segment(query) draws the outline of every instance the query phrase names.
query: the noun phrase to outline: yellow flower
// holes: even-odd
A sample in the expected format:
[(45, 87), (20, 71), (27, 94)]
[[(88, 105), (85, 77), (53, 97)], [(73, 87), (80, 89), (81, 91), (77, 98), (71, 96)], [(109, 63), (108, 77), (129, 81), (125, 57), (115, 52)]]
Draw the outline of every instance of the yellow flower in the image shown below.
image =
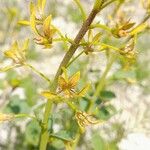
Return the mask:
[(0, 113), (0, 122), (9, 121), (13, 120), (15, 116), (11, 114), (4, 114)]
[(115, 28), (112, 29), (112, 33), (114, 37), (119, 38), (128, 36), (130, 32), (129, 29), (130, 29), (136, 24), (129, 21), (131, 20), (129, 20), (124, 22), (123, 22), (119, 24), (116, 24)]
[(56, 98), (60, 99), (61, 97), (70, 98), (79, 97), (83, 97), (86, 93), (88, 90), (90, 86), (88, 83), (85, 87), (84, 87), (78, 92), (76, 91), (76, 87), (79, 81), (80, 77), (80, 72), (78, 72), (74, 74), (70, 77), (68, 77), (66, 70), (65, 68), (64, 71), (63, 75), (59, 77), (58, 82), (58, 86), (57, 91), (58, 92), (54, 93), (50, 91), (44, 91), (40, 94), (43, 96), (47, 98), (48, 99), (58, 99)]
[(43, 27), (42, 25), (43, 31), (43, 33), (42, 34), (38, 34), (38, 36), (39, 37), (35, 38), (37, 44), (45, 46), (43, 47), (45, 48), (51, 48), (52, 46), (52, 41), (54, 34), (55, 36), (56, 30), (57, 29), (52, 28), (51, 23), (51, 15), (49, 15), (43, 22)]
[(94, 49), (94, 46), (98, 45), (101, 37), (101, 33), (97, 33), (94, 37), (92, 30), (88, 30), (88, 39), (87, 43), (84, 47), (85, 53), (87, 56), (90, 52), (91, 53), (95, 51)]
[(26, 60), (26, 53), (28, 46), (29, 40), (28, 40), (24, 41), (24, 42), (22, 47), (19, 47), (17, 42), (14, 42), (9, 50), (6, 50), (4, 53), (5, 56), (12, 59), (14, 62), (14, 63), (19, 64), (23, 64)]
[[(35, 42), (40, 45), (43, 45), (45, 49), (46, 48), (51, 48), (52, 46), (53, 37), (55, 34), (57, 30), (51, 25), (51, 22), (52, 18), (50, 14), (48, 17), (46, 17), (42, 14), (40, 12), (41, 8), (43, 11), (44, 7), (43, 9), (44, 6), (42, 5), (45, 5), (45, 1), (41, 2), (43, 1), (39, 0), (37, 7), (36, 5), (34, 5), (31, 1), (30, 8), (30, 21), (23, 20), (18, 22), (19, 24), (24, 25), (30, 25), (31, 27), (31, 28), (36, 35)], [(37, 16), (36, 14), (38, 14), (38, 18)]]
[(58, 82), (59, 91), (58, 92), (63, 94), (65, 97), (70, 97), (68, 98), (78, 96), (82, 97), (83, 96), (84, 96), (87, 91), (89, 87), (89, 84), (84, 87), (80, 92), (76, 92), (76, 90), (75, 89), (79, 81), (80, 77), (80, 72), (78, 72), (74, 74), (70, 77), (68, 77), (67, 73), (65, 73), (66, 70), (64, 70), (64, 76), (65, 77), (61, 76), (59, 77)]

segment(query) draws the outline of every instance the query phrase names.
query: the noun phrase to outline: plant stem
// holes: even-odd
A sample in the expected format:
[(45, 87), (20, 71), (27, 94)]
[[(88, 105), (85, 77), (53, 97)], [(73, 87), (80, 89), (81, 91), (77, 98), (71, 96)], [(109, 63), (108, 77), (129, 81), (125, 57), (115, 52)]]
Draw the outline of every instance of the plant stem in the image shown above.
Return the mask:
[(84, 21), (86, 20), (86, 14), (84, 10), (80, 1), (81, 0), (74, 0), (77, 5), (78, 6), (80, 10)]
[(105, 8), (106, 7), (112, 3), (116, 1), (120, 1), (118, 0), (110, 0), (110, 1), (104, 4), (101, 9)]
[(75, 57), (68, 63), (66, 67), (68, 68), (74, 61), (84, 53), (84, 50), (82, 51)]
[[(87, 109), (87, 113), (89, 113), (90, 112), (92, 107), (93, 107), (95, 100), (97, 96), (101, 91), (103, 88), (105, 81), (106, 77), (112, 66), (116, 58), (117, 57), (113, 55), (110, 60), (105, 69), (104, 73), (102, 75), (101, 79), (99, 81), (98, 85), (91, 101), (90, 102), (90, 103)], [(76, 135), (75, 144), (74, 142), (73, 150), (75, 150), (76, 147), (81, 137), (81, 134), (78, 130), (78, 133)]]
[[(66, 53), (58, 69), (51, 87), (52, 91), (56, 91), (59, 76), (62, 74), (62, 67), (66, 67), (72, 57), (76, 51), (79, 46), (79, 44), (82, 39), (88, 30), (95, 17), (105, 6), (103, 6), (101, 5), (99, 9), (99, 10), (93, 8), (91, 12), (83, 24), (77, 35), (74, 40), (69, 49)], [(52, 104), (50, 100), (48, 100), (46, 106), (44, 114), (43, 125), (44, 125), (42, 130), (41, 137), (40, 146), (40, 150), (46, 150), (47, 145), (49, 137), (48, 128), (48, 118), (50, 114), (50, 111), (52, 107)], [(102, 2), (101, 4), (103, 4)]]
[(99, 81), (94, 94), (90, 102), (89, 106), (87, 110), (88, 114), (91, 110), (91, 109), (93, 106), (98, 95), (99, 95), (103, 88), (105, 84), (105, 82), (107, 75), (111, 68), (113, 64), (116, 59), (116, 55), (112, 55), (112, 58), (111, 56), (110, 60), (107, 65)]
[(53, 86), (54, 86), (53, 88), (55, 89), (57, 84), (58, 78), (62, 73), (62, 67), (66, 67), (73, 55), (78, 47), (80, 42), (86, 33), (94, 19), (98, 12), (99, 11), (97, 11), (93, 9), (86, 20), (83, 24), (79, 32), (75, 38), (73, 44), (72, 44), (67, 52), (64, 57), (59, 67), (57, 72), (53, 83), (54, 83)]
[(99, 28), (109, 32), (110, 34), (111, 30), (111, 29), (105, 25), (101, 24), (94, 24), (90, 26), (91, 29), (95, 28)]
[[(58, 78), (61, 75), (62, 71), (62, 67), (66, 67), (72, 57), (79, 45), (79, 44), (83, 37), (86, 33), (98, 12), (93, 9), (86, 20), (83, 24), (79, 32), (76, 37), (75, 36), (74, 42), (70, 47), (63, 59), (60, 65), (56, 74), (52, 85), (53, 85), (52, 90), (53, 91), (55, 91), (57, 86)], [(41, 135), (40, 148), (40, 150), (46, 150), (47, 145), (49, 136), (48, 129), (48, 118), (50, 114), (50, 109), (51, 111), (52, 104), (50, 100), (48, 100), (46, 106), (44, 114), (43, 124), (44, 124)]]
[(40, 142), (40, 146), (39, 150), (46, 150), (47, 145), (49, 137), (48, 126), (48, 121), (50, 113), (51, 107), (52, 107), (52, 103), (49, 99), (48, 102), (47, 102), (44, 114), (44, 117), (42, 125), (43, 125), (42, 128), (43, 126), (42, 130)]
[(30, 68), (32, 69), (30, 70), (32, 70), (45, 80), (49, 82), (50, 83), (51, 83), (50, 79), (47, 77), (42, 73), (36, 69), (36, 68), (29, 64), (23, 64), (26, 66)]
[(37, 120), (35, 117), (28, 114), (18, 114), (14, 116), (16, 117), (14, 118), (20, 118), (27, 117), (32, 119)]

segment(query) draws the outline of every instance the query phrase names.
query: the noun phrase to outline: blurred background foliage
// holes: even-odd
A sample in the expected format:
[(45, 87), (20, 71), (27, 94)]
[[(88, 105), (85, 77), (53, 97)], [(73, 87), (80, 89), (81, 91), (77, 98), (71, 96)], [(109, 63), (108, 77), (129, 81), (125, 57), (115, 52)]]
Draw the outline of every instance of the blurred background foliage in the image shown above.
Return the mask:
[[(130, 86), (135, 86), (139, 88), (141, 95), (140, 99), (147, 97), (149, 97), (150, 87), (150, 67), (149, 63), (150, 55), (150, 49), (149, 44), (150, 38), (149, 29), (146, 29), (138, 38), (136, 46), (138, 50), (138, 58), (135, 64), (128, 70), (123, 69), (123, 62), (118, 60), (114, 65), (109, 75), (104, 88), (97, 98), (95, 105), (95, 117), (99, 119), (108, 120), (114, 116), (118, 115), (118, 120), (108, 122), (101, 127), (96, 126), (88, 129), (88, 133), (84, 134), (79, 142), (78, 149), (99, 150), (118, 150), (118, 143), (127, 136), (128, 131), (124, 126), (124, 122), (119, 120), (119, 115), (124, 111), (123, 108), (117, 106), (113, 101), (122, 101), (122, 97), (118, 97), (116, 90), (118, 88), (120, 93), (126, 93), (122, 96), (128, 96), (125, 99), (131, 98), (131, 103), (135, 93), (132, 89), (130, 95), (125, 95), (127, 94), (122, 87), (128, 88)], [(50, 50), (43, 50), (42, 47), (36, 45), (32, 42), (34, 37), (29, 28), (18, 25), (18, 21), (24, 19), (28, 19), (29, 13), (28, 7), (29, 3), (29, 0), (0, 0), (0, 54), (1, 68), (10, 62), (4, 58), (3, 51), (9, 47), (13, 41), (27, 38), (31, 39), (28, 55), (28, 61), (32, 63), (38, 69), (52, 78), (64, 53), (69, 45), (61, 43), (57, 44)], [(35, 114), (40, 121), (42, 116), (42, 109), (45, 103), (44, 99), (38, 94), (41, 89), (47, 88), (48, 85), (29, 69), (19, 68), (0, 74), (0, 108), (3, 112), (16, 114), (23, 113)], [(29, 119), (19, 119), (15, 122), (0, 124), (0, 150), (37, 150), (39, 141), (40, 131), (40, 127), (38, 123)], [(49, 139), (49, 145), (48, 149), (53, 150), (62, 150), (65, 146), (65, 142), (71, 141), (74, 137), (78, 129), (73, 113), (66, 105), (59, 104), (57, 107), (55, 106), (55, 112), (50, 117), (49, 129), (52, 138)], [(81, 13), (71, 0), (67, 0), (63, 1), (59, 0), (48, 0), (46, 5), (47, 9), (47, 14), (52, 14), (54, 23), (60, 27), (63, 33), (70, 37), (74, 37), (82, 23)], [(82, 74), (80, 85), (82, 87), (88, 81), (92, 83), (92, 87), (89, 92), (89, 96), (93, 94), (96, 85), (105, 67), (107, 54), (102, 54), (82, 57), (73, 63), (69, 70), (70, 75), (78, 70), (81, 70)], [(138, 24), (142, 18), (144, 10), (138, 0), (120, 0), (120, 7), (117, 3), (110, 6), (101, 14), (95, 20), (108, 24), (109, 15), (113, 15), (114, 19), (115, 17), (114, 11), (118, 6), (126, 16)], [(118, 40), (102, 30), (101, 32), (104, 34), (102, 41), (119, 47), (122, 40)], [(88, 96), (76, 102), (80, 109), (84, 111), (88, 106), (89, 98)], [(91, 8), (92, 0), (81, 0), (88, 13)], [(146, 106), (150, 106), (150, 103), (147, 102)], [(136, 118), (136, 113), (132, 116)], [(136, 10), (137, 6), (141, 9)], [(134, 108), (133, 106), (131, 109), (131, 113)], [(140, 101), (136, 103), (140, 105)], [(127, 103), (123, 105), (128, 105), (128, 100)], [(145, 113), (146, 116), (147, 111)]]

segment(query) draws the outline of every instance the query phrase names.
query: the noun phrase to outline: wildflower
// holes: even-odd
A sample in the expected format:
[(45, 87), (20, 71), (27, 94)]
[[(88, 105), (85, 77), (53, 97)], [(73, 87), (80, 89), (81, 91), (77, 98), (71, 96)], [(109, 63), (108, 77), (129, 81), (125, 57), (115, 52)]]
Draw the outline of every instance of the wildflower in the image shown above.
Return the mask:
[(90, 31), (89, 29), (88, 34), (88, 39), (87, 44), (85, 44), (84, 48), (86, 56), (87, 55), (90, 53), (94, 52), (94, 47), (92, 47), (98, 45), (100, 40), (101, 34), (102, 33), (97, 33), (94, 37), (91, 29)]
[(28, 46), (29, 40), (28, 40), (24, 41), (24, 42), (22, 47), (19, 47), (17, 42), (14, 42), (9, 50), (6, 50), (4, 53), (5, 56), (12, 59), (14, 62), (14, 63), (19, 64), (24, 64), (24, 63), (26, 60), (26, 53)]
[(76, 92), (76, 90), (75, 89), (79, 81), (80, 77), (80, 72), (78, 72), (74, 74), (70, 77), (68, 77), (68, 76), (65, 72), (64, 75), (65, 73), (64, 77), (62, 76), (59, 77), (58, 82), (58, 93), (62, 93), (65, 97), (68, 97), (81, 96), (81, 97), (84, 96), (84, 95), (87, 91), (89, 87), (89, 85), (87, 85), (81, 90), (79, 91), (81, 92)]
[(87, 114), (86, 112), (78, 111), (77, 111), (75, 115), (75, 117), (80, 127), (84, 127), (89, 125), (101, 123), (99, 121), (95, 119), (92, 115)]
[(79, 97), (83, 97), (86, 93), (89, 88), (90, 85), (88, 84), (84, 87), (78, 92), (76, 91), (76, 87), (79, 81), (80, 77), (80, 72), (78, 72), (74, 74), (70, 77), (68, 77), (68, 76), (65, 69), (64, 68), (64, 72), (63, 75), (59, 77), (58, 82), (58, 86), (57, 91), (58, 92), (54, 93), (50, 91), (44, 91), (40, 94), (43, 96), (49, 99), (62, 98), (60, 97), (70, 98)]
[(9, 121), (13, 120), (15, 116), (11, 114), (4, 114), (0, 113), (0, 122)]
[(52, 46), (52, 41), (53, 37), (56, 32), (56, 29), (52, 28), (51, 25), (51, 15), (49, 15), (43, 22), (43, 28), (42, 26), (43, 30), (43, 34), (39, 34), (38, 32), (38, 36), (39, 37), (35, 38), (36, 43), (40, 45), (44, 45), (44, 48), (51, 48)]
[(134, 47), (135, 45), (133, 41), (132, 41), (128, 43), (125, 47), (121, 48), (120, 54), (124, 56), (129, 59), (136, 59), (137, 52), (135, 51)]
[[(57, 30), (51, 25), (51, 21), (52, 19), (51, 15), (50, 15), (46, 17), (45, 17), (42, 12), (42, 15), (40, 12), (39, 6), (42, 5), (40, 1), (37, 6), (32, 3), (30, 5), (30, 21), (23, 20), (18, 22), (19, 24), (24, 25), (30, 25), (31, 27), (31, 28), (36, 35), (35, 39), (34, 37), (36, 43), (40, 45), (43, 45), (45, 49), (46, 48), (51, 48), (52, 46), (52, 41), (53, 37), (55, 34)], [(45, 8), (43, 8), (44, 6), (42, 6), (42, 10)], [(43, 5), (46, 3), (44, 2), (43, 2)]]
[(121, 25), (117, 24), (116, 23), (116, 27), (112, 29), (112, 33), (114, 37), (119, 38), (128, 36), (130, 32), (129, 29), (130, 29), (136, 24), (131, 22), (130, 21), (129, 19), (128, 21), (124, 21), (126, 22), (119, 24)]

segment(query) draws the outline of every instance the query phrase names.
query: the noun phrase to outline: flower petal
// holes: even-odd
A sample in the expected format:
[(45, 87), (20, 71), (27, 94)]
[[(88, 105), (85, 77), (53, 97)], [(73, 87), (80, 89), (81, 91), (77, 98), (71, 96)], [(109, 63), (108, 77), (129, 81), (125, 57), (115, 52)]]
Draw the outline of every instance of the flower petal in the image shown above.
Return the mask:
[(71, 76), (69, 79), (68, 83), (71, 87), (72, 88), (76, 86), (80, 78), (80, 71), (78, 71), (78, 72)]
[(66, 87), (67, 85), (67, 84), (66, 80), (62, 77), (59, 77), (58, 82), (58, 84), (63, 91)]
[(50, 30), (51, 18), (52, 18), (50, 14), (44, 21), (43, 24), (43, 28), (45, 32)]

